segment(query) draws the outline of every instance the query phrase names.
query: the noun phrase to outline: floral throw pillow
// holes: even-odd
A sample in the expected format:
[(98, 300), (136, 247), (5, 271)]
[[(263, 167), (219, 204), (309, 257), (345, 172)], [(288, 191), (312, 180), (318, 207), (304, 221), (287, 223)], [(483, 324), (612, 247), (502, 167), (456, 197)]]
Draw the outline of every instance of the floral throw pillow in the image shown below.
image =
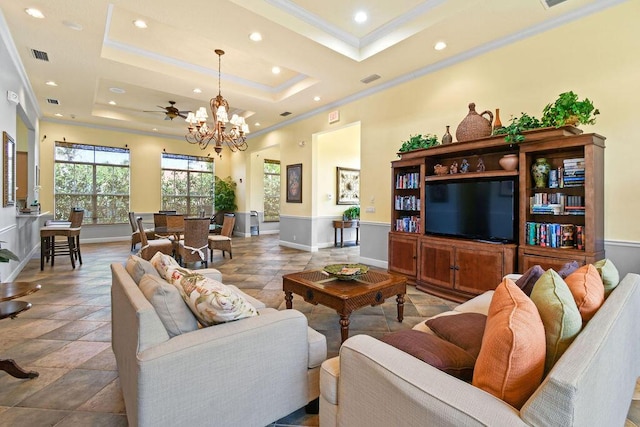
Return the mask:
[(156, 253), (149, 261), (155, 268), (160, 275), (162, 277), (166, 280), (171, 283), (170, 276), (171, 278), (171, 272), (176, 268), (180, 268), (180, 266), (176, 260), (172, 257), (168, 255), (164, 254), (160, 252), (156, 252)]

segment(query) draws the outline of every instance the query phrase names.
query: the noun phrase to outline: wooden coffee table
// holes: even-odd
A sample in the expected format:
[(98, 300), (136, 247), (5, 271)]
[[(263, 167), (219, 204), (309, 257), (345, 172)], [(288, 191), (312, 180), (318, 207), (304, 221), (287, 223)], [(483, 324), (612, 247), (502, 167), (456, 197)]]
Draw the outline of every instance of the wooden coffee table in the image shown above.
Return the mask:
[(403, 319), (404, 297), (406, 293), (406, 278), (384, 272), (370, 270), (365, 274), (354, 280), (348, 281), (343, 281), (330, 276), (322, 270), (311, 270), (283, 275), (283, 286), (287, 309), (292, 309), (292, 301), (294, 293), (303, 297), (305, 301), (315, 305), (320, 304), (335, 309), (340, 316), (341, 334), (341, 341), (345, 342), (349, 335), (350, 314), (355, 310), (369, 305), (373, 306), (381, 304), (388, 298), (396, 295), (398, 319), (401, 323)]

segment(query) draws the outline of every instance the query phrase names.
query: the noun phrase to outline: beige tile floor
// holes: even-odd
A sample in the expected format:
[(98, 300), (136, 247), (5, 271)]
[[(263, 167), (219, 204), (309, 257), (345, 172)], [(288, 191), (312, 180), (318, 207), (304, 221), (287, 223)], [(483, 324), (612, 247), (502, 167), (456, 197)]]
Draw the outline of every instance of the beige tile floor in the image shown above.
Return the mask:
[[(116, 363), (110, 346), (110, 262), (123, 262), (129, 254), (129, 242), (108, 244), (86, 244), (82, 246), (84, 264), (73, 271), (67, 258), (57, 258), (55, 267), (45, 266), (43, 273), (39, 269), (39, 259), (32, 258), (16, 280), (39, 282), (43, 290), (22, 299), (33, 302), (33, 307), (16, 318), (0, 320), (0, 358), (14, 358), (23, 368), (37, 370), (41, 376), (32, 380), (18, 380), (0, 371), (0, 426), (58, 426), (127, 426), (125, 408), (119, 388)], [(223, 259), (219, 251), (215, 252), (213, 266), (221, 270), (226, 283), (233, 284), (263, 301), (270, 307), (284, 309), (284, 296), (282, 290), (282, 275), (304, 269), (319, 268), (330, 263), (358, 261), (359, 247), (332, 248), (310, 253), (278, 246), (278, 236), (261, 235), (248, 238), (233, 238), (234, 259)], [(351, 335), (363, 333), (378, 337), (395, 330), (411, 327), (425, 318), (451, 308), (456, 304), (420, 292), (410, 287), (405, 305), (405, 320), (400, 324), (396, 319), (395, 301), (390, 299), (380, 306), (361, 309), (351, 317)], [(307, 315), (310, 325), (327, 336), (329, 356), (337, 355), (340, 336), (337, 313), (329, 309), (305, 303), (301, 298), (294, 297), (294, 307)], [(299, 410), (277, 421), (273, 426), (318, 426), (318, 417)], [(629, 412), (627, 426), (640, 425), (640, 400), (633, 400)], [(640, 387), (634, 396), (640, 399)]]

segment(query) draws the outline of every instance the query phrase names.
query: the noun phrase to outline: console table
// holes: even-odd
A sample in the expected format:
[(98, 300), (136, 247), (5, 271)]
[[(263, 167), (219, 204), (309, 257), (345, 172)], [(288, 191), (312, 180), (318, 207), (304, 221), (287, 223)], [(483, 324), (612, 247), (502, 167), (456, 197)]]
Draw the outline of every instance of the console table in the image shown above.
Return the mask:
[[(41, 289), (41, 285), (28, 282), (11, 282), (7, 283), (0, 283), (0, 319), (9, 318), (15, 318), (18, 314), (31, 308), (31, 303), (23, 301), (12, 301), (15, 299), (20, 298), (33, 293)], [(38, 377), (39, 373), (34, 371), (26, 371), (19, 367), (13, 359), (0, 359), (0, 369), (17, 378), (34, 378)]]
[(339, 228), (341, 230), (340, 239), (340, 247), (344, 247), (344, 228), (356, 228), (356, 239), (355, 244), (358, 245), (359, 243), (359, 220), (333, 220), (334, 233), (334, 246), (337, 247), (338, 243), (337, 233)]

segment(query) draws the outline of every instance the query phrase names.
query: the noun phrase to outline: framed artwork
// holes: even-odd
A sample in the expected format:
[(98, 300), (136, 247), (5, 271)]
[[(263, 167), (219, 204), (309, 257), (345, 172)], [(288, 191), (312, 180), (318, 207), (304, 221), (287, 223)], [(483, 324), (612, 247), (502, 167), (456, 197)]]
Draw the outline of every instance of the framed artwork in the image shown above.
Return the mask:
[(356, 205), (360, 204), (359, 193), (359, 181), (360, 169), (353, 169), (337, 167), (337, 177), (336, 181), (337, 185), (336, 195), (337, 193), (336, 202), (339, 205)]
[(7, 133), (3, 131), (3, 206), (6, 207), (15, 205), (16, 191), (16, 147), (15, 142)]
[(287, 165), (286, 170), (286, 203), (302, 203), (302, 164), (294, 164), (292, 165)]

